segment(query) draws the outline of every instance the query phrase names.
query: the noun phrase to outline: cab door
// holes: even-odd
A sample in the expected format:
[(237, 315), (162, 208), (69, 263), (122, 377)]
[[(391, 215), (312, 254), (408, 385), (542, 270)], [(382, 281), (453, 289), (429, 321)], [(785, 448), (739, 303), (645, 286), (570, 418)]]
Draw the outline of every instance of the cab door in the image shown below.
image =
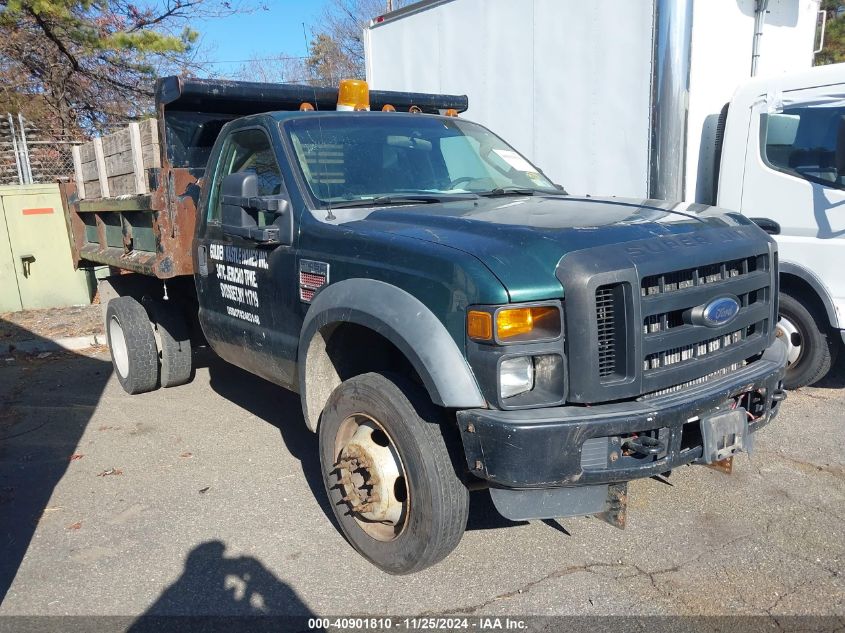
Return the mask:
[[(284, 386), (295, 384), (295, 341), (291, 350), (291, 331), (299, 331), (295, 322), (301, 322), (295, 299), (294, 244), (265, 243), (227, 230), (221, 216), (222, 202), (221, 185), (226, 176), (237, 173), (255, 173), (258, 184), (258, 196), (286, 196), (287, 188), (279, 165), (280, 147), (266, 127), (254, 125), (226, 130), (212, 171), (204, 217), (200, 219), (195, 247), (196, 251), (195, 274), (199, 303), (199, 319), (205, 336), (216, 353), (229, 362)], [(257, 226), (271, 226), (276, 218), (271, 212), (254, 211)]]
[(752, 111), (741, 204), (743, 215), (754, 218), (773, 221), (770, 229), (776, 232), (781, 262), (790, 262), (812, 272), (825, 287), (835, 302), (845, 306), (845, 276), (841, 272), (845, 259), (845, 98), (834, 98), (833, 95), (845, 95), (845, 84), (787, 91), (783, 95), (783, 111), (769, 112), (762, 98)]

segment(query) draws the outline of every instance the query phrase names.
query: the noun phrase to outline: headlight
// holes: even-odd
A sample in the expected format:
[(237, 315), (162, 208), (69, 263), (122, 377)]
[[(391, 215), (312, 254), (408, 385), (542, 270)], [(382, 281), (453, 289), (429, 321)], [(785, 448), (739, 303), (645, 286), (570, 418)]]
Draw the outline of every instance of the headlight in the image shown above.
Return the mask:
[(479, 341), (493, 341), (495, 335), (496, 342), (507, 343), (525, 342), (556, 339), (561, 333), (561, 321), (559, 307), (544, 305), (542, 306), (516, 307), (503, 307), (493, 313), (481, 310), (470, 310), (467, 314), (467, 331), (470, 338)]
[(500, 365), (499, 375), (500, 391), (502, 398), (508, 398), (531, 390), (534, 385), (534, 363), (532, 357), (527, 356), (504, 359)]

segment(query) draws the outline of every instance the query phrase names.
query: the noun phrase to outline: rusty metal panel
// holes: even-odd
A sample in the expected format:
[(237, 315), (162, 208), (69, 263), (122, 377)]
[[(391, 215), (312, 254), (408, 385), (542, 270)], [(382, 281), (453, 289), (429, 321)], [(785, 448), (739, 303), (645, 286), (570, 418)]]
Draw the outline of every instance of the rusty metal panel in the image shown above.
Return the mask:
[[(196, 204), (199, 191), (198, 178), (202, 170), (171, 168), (166, 156), (162, 155), (162, 169), (156, 175), (155, 189), (150, 194), (115, 199), (79, 200), (75, 182), (62, 183), (60, 189), (74, 264), (77, 268), (87, 262), (103, 264), (164, 279), (193, 274), (193, 262), (191, 251), (197, 214)], [(133, 228), (138, 226), (138, 215), (150, 213), (155, 245), (154, 251), (136, 248), (138, 240), (134, 239)], [(97, 243), (88, 241), (85, 223), (80, 214), (90, 214), (96, 216)], [(107, 238), (107, 226), (120, 227), (122, 247), (112, 239), (111, 245)], [(149, 240), (139, 240), (142, 245), (149, 247)], [(164, 126), (158, 126), (161, 137)], [(159, 147), (166, 146), (162, 138)]]

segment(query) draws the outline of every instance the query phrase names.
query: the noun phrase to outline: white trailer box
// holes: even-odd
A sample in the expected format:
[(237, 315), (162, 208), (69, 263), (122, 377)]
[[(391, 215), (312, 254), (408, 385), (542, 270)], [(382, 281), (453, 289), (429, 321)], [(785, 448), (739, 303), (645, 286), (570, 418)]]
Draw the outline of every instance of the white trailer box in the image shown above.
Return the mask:
[[(756, 0), (481, 0), (425, 0), (373, 20), (365, 34), (368, 81), (373, 89), (468, 94), (470, 107), (465, 117), (487, 126), (507, 140), (572, 193), (710, 201), (714, 137), (718, 114), (740, 83), (751, 75), (752, 51), (757, 40), (758, 77), (811, 67), (819, 0), (770, 0), (764, 13)], [(759, 16), (762, 20), (761, 37), (755, 38)]]

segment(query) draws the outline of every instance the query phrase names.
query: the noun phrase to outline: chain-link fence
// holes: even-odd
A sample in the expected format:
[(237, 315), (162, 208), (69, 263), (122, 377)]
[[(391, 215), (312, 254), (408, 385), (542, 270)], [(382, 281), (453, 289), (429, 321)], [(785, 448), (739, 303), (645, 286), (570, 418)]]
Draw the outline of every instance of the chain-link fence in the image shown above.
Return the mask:
[(0, 116), (0, 185), (45, 184), (72, 177), (74, 169), (71, 149), (73, 145), (81, 143), (80, 139), (67, 138), (40, 130), (22, 116), (8, 113)]

